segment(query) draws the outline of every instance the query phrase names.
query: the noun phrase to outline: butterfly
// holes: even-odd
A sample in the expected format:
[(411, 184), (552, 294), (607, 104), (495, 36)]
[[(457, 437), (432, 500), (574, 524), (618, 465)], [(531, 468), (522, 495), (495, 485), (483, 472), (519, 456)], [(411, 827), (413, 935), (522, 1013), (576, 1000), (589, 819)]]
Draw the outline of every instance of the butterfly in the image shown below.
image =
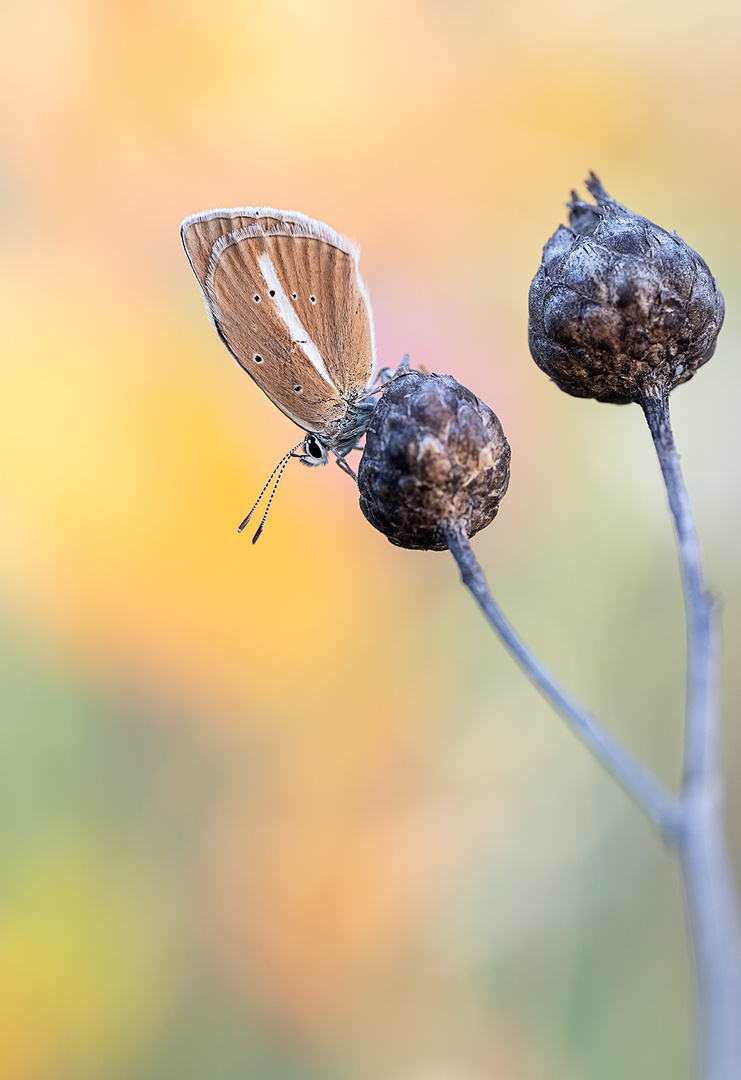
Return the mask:
[(358, 271), (359, 247), (323, 223), (296, 212), (260, 207), (210, 210), (184, 218), (180, 230), (183, 246), (201, 290), (209, 319), (227, 350), (278, 408), (308, 434), (280, 461), (240, 530), (245, 526), (277, 471), (278, 475), (265, 515), (286, 464), (294, 456), (310, 467), (325, 465), (332, 453), (341, 467), (355, 477), (345, 458), (363, 436), (375, 408), (374, 389), (376, 356), (372, 314), (368, 291)]

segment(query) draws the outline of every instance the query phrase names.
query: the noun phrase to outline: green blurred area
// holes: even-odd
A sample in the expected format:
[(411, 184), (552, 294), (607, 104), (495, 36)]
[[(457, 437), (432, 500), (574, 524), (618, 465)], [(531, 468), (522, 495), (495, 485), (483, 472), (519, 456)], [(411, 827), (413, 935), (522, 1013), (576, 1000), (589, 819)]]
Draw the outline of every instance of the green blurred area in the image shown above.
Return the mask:
[(183, 215), (217, 205), (274, 205), (300, 210), (360, 239), (382, 363), (411, 362), (455, 375), (497, 411), (513, 449), (512, 481), (498, 518), (474, 543), (498, 601), (531, 646), (619, 737), (673, 787), (681, 769), (684, 630), (676, 560), (656, 464), (639, 410), (567, 399), (535, 368), (526, 349), (527, 287), (570, 191), (593, 167), (616, 198), (687, 238), (717, 273), (729, 312), (716, 357), (672, 399), (674, 423), (713, 588), (725, 597), (724, 751), (730, 843), (740, 865), (741, 567), (737, 421), (739, 328), (739, 9), (730, 2), (607, 4), (375, 3), (184, 4), (44, 0), (4, 11), (0, 48), (0, 192), (5, 212), (0, 258), (3, 391), (0, 448), (0, 1072), (4, 1080), (379, 1080), (558, 1080), (689, 1077), (691, 983), (677, 868), (647, 823), (565, 730), (490, 636), (445, 554), (396, 551), (362, 520), (353, 488), (337, 470), (288, 470), (264, 537), (254, 549), (235, 528), (296, 431), (233, 365), (209, 327), (176, 232)]

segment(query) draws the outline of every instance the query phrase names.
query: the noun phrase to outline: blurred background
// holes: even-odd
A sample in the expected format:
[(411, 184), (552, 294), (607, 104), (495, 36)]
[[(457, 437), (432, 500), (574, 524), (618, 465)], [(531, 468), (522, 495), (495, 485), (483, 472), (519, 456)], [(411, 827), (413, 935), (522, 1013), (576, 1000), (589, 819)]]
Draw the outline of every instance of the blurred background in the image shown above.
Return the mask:
[(269, 5), (233, 0), (38, 0), (3, 6), (0, 40), (2, 394), (0, 398), (0, 1057), (3, 1080), (604, 1080), (689, 1078), (691, 986), (677, 868), (648, 824), (544, 705), (488, 631), (445, 554), (395, 550), (361, 518), (353, 485), (336, 469), (288, 469), (263, 538), (255, 548), (235, 528), (298, 431), (233, 363), (209, 326), (177, 233), (182, 216), (216, 206), (264, 204), (303, 211), (360, 240), (382, 364), (402, 359), (456, 376), (496, 410), (513, 448), (512, 481), (496, 522), (474, 542), (496, 597), (541, 658), (672, 787), (680, 772), (684, 637), (678, 574), (657, 466), (639, 410), (574, 400), (558, 392), (528, 357), (527, 288), (571, 190), (594, 168), (614, 197), (684, 237), (717, 273), (729, 311), (715, 358), (672, 397), (674, 422), (714, 589), (725, 596), (724, 750), (731, 843), (741, 865), (741, 669), (741, 583), (738, 419), (740, 320), (741, 8), (730, 0), (525, 3), (435, 0), (283, 0)]

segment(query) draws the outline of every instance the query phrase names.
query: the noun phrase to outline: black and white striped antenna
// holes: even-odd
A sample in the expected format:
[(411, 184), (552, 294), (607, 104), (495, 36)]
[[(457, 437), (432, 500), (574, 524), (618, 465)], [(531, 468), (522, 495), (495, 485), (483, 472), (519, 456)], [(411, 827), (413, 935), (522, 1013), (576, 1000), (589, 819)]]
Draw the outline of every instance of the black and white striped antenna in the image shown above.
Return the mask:
[(249, 522), (276, 474), (278, 475), (268, 500), (266, 508), (259, 526), (252, 539), (253, 545), (258, 540), (264, 528), (267, 516), (281, 478), (289, 460), (303, 444), (304, 439), (282, 458), (273, 470), (253, 506), (238, 528), (240, 534)]

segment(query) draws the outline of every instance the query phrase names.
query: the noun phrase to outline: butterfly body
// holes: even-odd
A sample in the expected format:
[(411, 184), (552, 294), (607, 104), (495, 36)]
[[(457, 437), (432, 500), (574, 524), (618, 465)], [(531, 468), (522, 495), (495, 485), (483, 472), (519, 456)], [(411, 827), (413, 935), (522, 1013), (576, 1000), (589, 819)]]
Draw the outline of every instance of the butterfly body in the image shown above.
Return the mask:
[(180, 228), (183, 246), (200, 287), (210, 321), (231, 355), (283, 413), (307, 432), (300, 458), (306, 465), (325, 465), (331, 451), (341, 464), (367, 428), (376, 403), (368, 396), (374, 383), (375, 349), (370, 300), (358, 269), (359, 250), (355, 244), (326, 225), (298, 213), (261, 207), (211, 210), (185, 218)]

